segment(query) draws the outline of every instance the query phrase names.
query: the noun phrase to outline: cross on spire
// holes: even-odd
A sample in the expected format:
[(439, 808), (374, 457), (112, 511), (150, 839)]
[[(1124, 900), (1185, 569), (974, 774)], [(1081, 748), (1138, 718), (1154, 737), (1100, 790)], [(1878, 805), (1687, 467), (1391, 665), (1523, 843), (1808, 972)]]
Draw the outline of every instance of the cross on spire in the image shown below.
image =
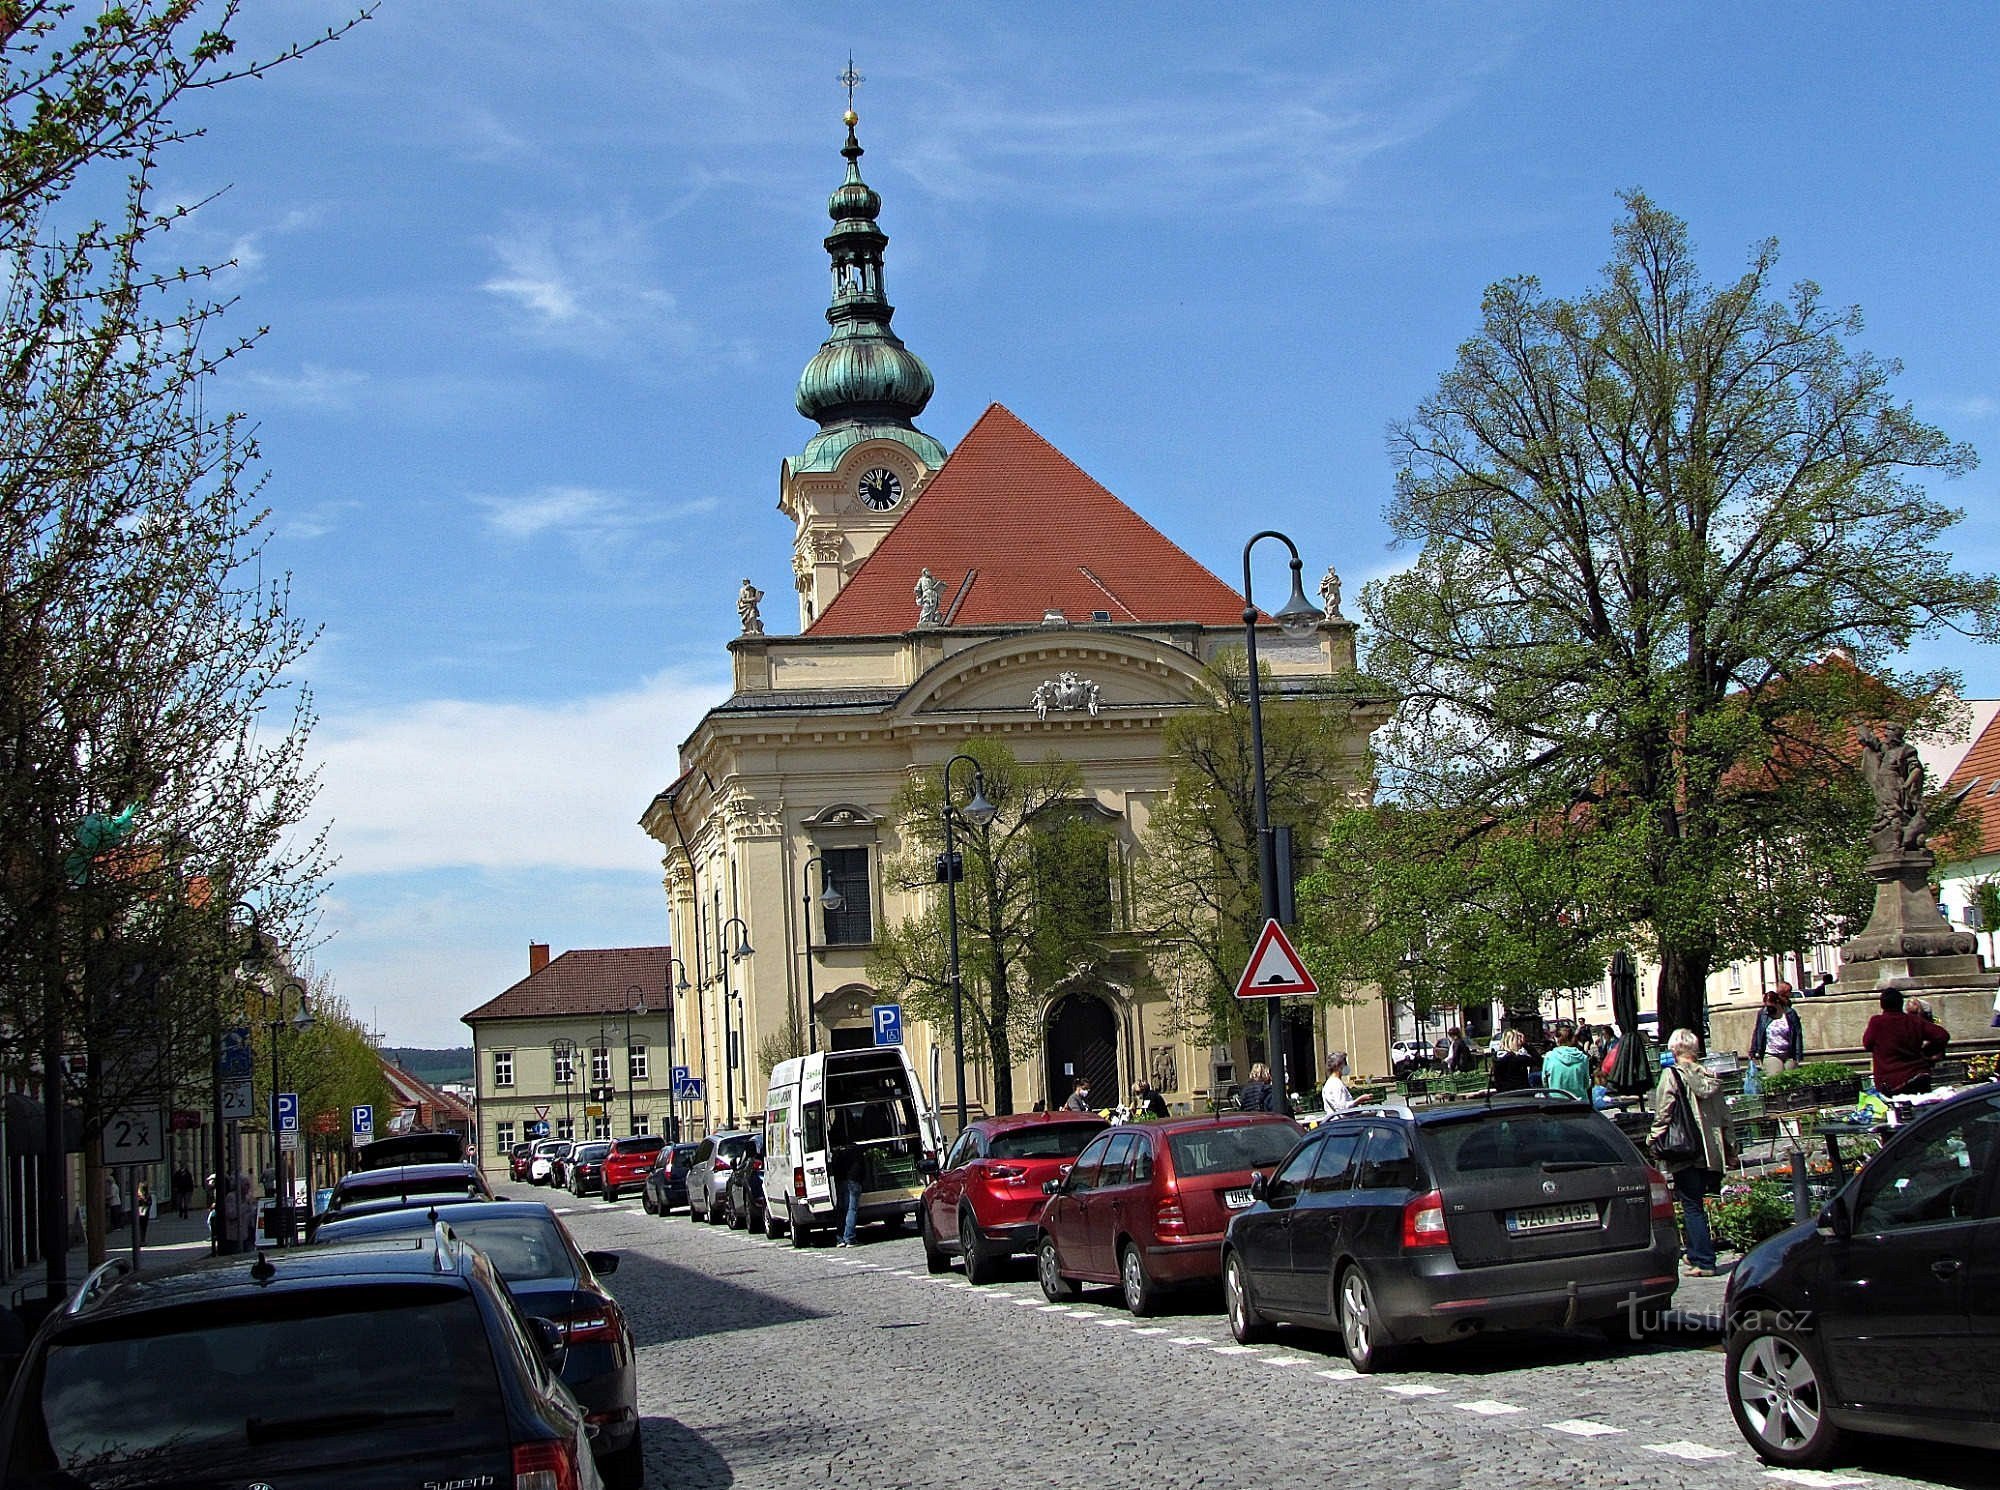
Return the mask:
[(837, 75), (836, 81), (845, 86), (848, 97), (848, 111), (853, 113), (854, 89), (866, 80), (855, 68), (853, 57), (851, 51), (846, 68), (841, 74)]

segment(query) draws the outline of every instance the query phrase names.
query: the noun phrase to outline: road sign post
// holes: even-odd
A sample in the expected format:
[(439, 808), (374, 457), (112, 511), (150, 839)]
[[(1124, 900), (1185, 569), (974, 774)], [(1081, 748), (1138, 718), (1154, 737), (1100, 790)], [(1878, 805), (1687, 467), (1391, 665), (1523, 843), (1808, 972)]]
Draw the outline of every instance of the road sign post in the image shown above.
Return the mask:
[(355, 1105), (351, 1110), (351, 1131), (354, 1143), (358, 1145), (369, 1141), (373, 1138), (374, 1126), (373, 1105)]
[(1318, 994), (1318, 987), (1277, 920), (1272, 918), (1266, 922), (1234, 990), (1237, 999)]

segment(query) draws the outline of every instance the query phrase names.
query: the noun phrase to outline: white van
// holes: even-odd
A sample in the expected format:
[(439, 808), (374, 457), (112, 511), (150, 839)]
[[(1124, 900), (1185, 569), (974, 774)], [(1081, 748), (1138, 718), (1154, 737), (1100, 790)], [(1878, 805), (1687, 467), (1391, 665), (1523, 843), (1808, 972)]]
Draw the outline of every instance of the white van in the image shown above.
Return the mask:
[(860, 1221), (914, 1221), (926, 1175), (942, 1149), (942, 1131), (903, 1046), (899, 1045), (818, 1053), (779, 1062), (769, 1077), (765, 1126), (766, 1231), (775, 1237), (789, 1230), (794, 1246), (808, 1246), (815, 1229), (838, 1227), (840, 1220), (828, 1170), (830, 1135), (845, 1130), (854, 1141), (865, 1165)]

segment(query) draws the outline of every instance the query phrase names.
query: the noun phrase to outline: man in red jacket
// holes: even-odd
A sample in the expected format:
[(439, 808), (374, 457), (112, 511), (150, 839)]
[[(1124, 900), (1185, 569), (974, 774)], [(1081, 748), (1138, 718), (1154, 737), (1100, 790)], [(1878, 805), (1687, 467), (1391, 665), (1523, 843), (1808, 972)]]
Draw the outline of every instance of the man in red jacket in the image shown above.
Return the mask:
[(1881, 1011), (1868, 1021), (1862, 1043), (1872, 1056), (1873, 1074), (1877, 1091), (1886, 1096), (1930, 1091), (1932, 1065), (1949, 1043), (1949, 1033), (1929, 1016), (1905, 1011), (1903, 991), (1893, 988), (1884, 990), (1880, 997)]

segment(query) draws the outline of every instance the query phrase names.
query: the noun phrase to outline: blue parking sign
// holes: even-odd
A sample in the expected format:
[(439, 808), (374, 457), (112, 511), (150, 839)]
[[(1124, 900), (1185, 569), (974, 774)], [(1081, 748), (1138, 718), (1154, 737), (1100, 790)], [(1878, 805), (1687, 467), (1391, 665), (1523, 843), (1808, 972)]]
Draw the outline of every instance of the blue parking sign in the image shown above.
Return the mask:
[(298, 1094), (291, 1092), (282, 1092), (277, 1095), (276, 1112), (278, 1131), (296, 1133), (299, 1128), (299, 1103)]
[(900, 1046), (903, 1042), (903, 1016), (900, 1004), (874, 1005), (872, 1011), (873, 1017), (874, 1043), (878, 1046)]
[(353, 1106), (351, 1114), (351, 1130), (356, 1140), (371, 1138), (373, 1134), (373, 1104)]

